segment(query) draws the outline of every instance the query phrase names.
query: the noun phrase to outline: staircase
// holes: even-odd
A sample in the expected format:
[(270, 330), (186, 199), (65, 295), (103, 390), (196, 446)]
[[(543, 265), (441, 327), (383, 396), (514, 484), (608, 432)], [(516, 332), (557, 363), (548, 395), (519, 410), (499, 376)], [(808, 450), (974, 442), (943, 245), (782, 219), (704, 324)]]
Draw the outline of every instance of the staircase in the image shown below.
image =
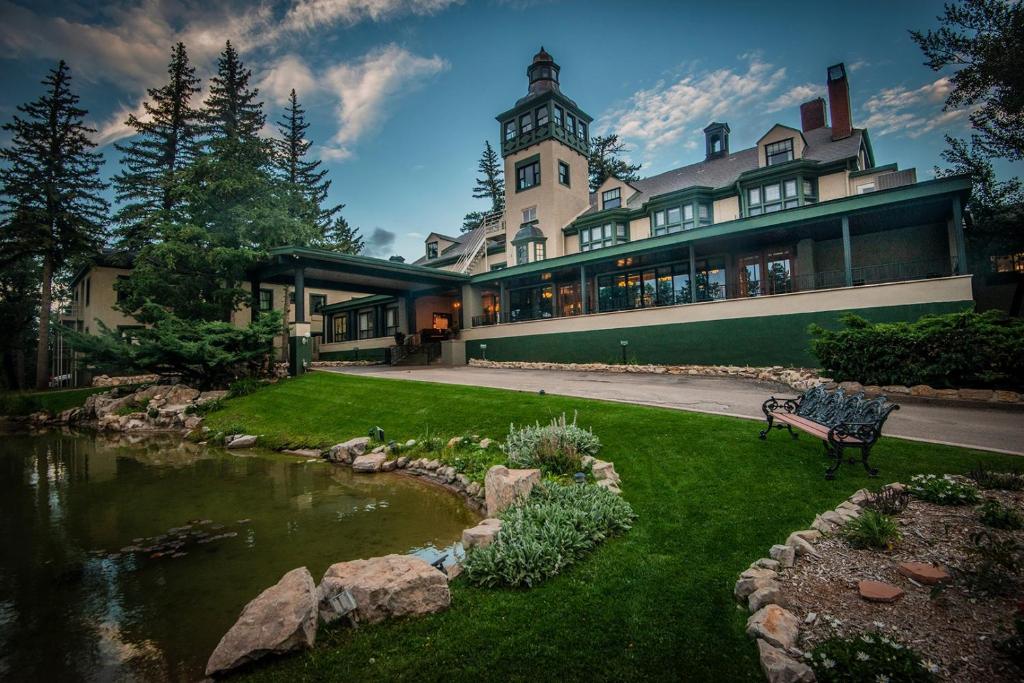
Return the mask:
[(441, 346), (439, 342), (429, 342), (422, 344), (407, 344), (391, 346), (389, 357), (391, 366), (405, 366), (428, 365), (441, 359)]
[(505, 232), (504, 213), (499, 211), (490, 213), (485, 216), (477, 227), (473, 229), (467, 239), (466, 248), (454, 266), (452, 271), (462, 273), (469, 273), (482, 258), (486, 261), (486, 245), (488, 238)]

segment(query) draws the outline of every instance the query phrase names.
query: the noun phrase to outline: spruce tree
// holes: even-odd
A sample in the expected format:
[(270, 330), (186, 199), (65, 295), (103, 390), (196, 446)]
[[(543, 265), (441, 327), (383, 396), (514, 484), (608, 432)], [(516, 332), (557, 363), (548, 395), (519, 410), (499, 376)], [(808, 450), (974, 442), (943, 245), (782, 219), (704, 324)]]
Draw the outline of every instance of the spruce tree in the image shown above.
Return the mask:
[(208, 143), (212, 145), (256, 141), (265, 122), (262, 104), (258, 99), (258, 89), (250, 87), (252, 72), (244, 66), (235, 47), (228, 40), (218, 60), (218, 72), (211, 80), (210, 94), (206, 100), (203, 114)]
[(38, 99), (18, 107), (12, 121), (2, 126), (11, 136), (11, 143), (0, 151), (0, 158), (5, 162), (0, 170), (0, 253), (5, 261), (34, 257), (40, 260), (39, 328), (36, 364), (36, 387), (43, 390), (48, 386), (50, 312), (55, 274), (73, 257), (95, 252), (103, 242), (109, 205), (100, 193), (107, 187), (98, 176), (103, 155), (93, 151), (95, 144), (89, 137), (96, 131), (84, 124), (85, 110), (78, 106), (79, 98), (70, 89), (71, 80), (67, 64), (62, 60), (42, 82), (46, 90)]
[(169, 80), (163, 87), (147, 89), (149, 99), (143, 106), (147, 116), (141, 119), (132, 114), (125, 123), (136, 132), (130, 143), (115, 145), (123, 155), (121, 161), (122, 170), (113, 179), (119, 208), (116, 214), (118, 246), (133, 252), (159, 237), (158, 226), (160, 222), (170, 220), (175, 209), (181, 205), (182, 199), (179, 183), (183, 170), (194, 160), (199, 126), (199, 113), (192, 105), (191, 99), (199, 92), (195, 69), (190, 65), (185, 45), (179, 42), (172, 49), (168, 70)]
[(332, 182), (326, 178), (328, 170), (321, 168), (321, 159), (309, 160), (308, 155), (313, 142), (305, 136), (309, 126), (305, 119), (305, 110), (298, 104), (296, 92), (293, 88), (290, 93), (288, 106), (282, 120), (278, 121), (278, 130), (281, 138), (274, 141), (275, 149), (274, 162), (279, 178), (287, 184), (293, 196), (291, 211), (295, 217), (310, 220), (325, 234), (334, 228), (333, 220), (345, 205), (324, 206)]
[(313, 244), (317, 247), (345, 254), (358, 255), (364, 247), (364, 240), (358, 228), (352, 228), (344, 218), (339, 215), (334, 220), (323, 236)]
[(639, 179), (640, 164), (631, 164), (617, 157), (625, 151), (625, 145), (619, 141), (617, 133), (604, 136), (596, 136), (591, 138), (590, 153), (588, 166), (590, 191), (595, 192), (610, 176), (626, 182), (631, 182)]
[(478, 164), (478, 170), (482, 177), (477, 177), (473, 192), (473, 197), (491, 200), (491, 212), (503, 211), (505, 199), (505, 186), (502, 163), (489, 141), (485, 141), (485, 147)]

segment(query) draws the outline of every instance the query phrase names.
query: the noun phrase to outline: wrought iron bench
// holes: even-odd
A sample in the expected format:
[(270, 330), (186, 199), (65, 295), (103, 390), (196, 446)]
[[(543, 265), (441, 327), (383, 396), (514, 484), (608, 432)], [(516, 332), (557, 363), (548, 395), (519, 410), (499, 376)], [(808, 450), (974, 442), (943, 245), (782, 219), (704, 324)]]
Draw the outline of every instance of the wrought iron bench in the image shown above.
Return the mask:
[(861, 453), (861, 461), (870, 476), (877, 476), (878, 470), (870, 466), (868, 460), (871, 449), (881, 436), (882, 427), (891, 412), (900, 408), (883, 396), (867, 400), (862, 392), (847, 397), (841, 388), (831, 392), (819, 385), (794, 398), (779, 398), (773, 396), (763, 403), (762, 409), (766, 417), (767, 425), (760, 433), (760, 438), (764, 441), (772, 428), (785, 429), (796, 439), (799, 435), (793, 428), (802, 431), (822, 440), (826, 456), (834, 460), (826, 472), (825, 478), (831, 480), (843, 459), (845, 448), (858, 448)]

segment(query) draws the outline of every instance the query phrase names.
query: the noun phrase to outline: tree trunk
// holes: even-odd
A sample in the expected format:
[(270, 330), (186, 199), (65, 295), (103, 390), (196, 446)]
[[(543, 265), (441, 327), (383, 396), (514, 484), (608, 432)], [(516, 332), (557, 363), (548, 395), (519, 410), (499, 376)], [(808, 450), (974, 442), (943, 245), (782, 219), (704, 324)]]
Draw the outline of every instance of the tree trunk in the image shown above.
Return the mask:
[(41, 390), (48, 389), (49, 381), (49, 331), (52, 297), (53, 255), (48, 252), (44, 257), (43, 263), (39, 317), (39, 327), (36, 366), (36, 389)]

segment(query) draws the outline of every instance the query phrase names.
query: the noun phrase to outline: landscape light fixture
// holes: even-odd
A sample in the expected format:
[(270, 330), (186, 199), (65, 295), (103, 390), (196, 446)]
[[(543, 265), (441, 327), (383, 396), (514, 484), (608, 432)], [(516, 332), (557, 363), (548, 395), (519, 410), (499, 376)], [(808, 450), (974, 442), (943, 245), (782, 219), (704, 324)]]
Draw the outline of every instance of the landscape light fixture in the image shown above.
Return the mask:
[(575, 483), (580, 484), (584, 484), (586, 480), (586, 474), (583, 472), (578, 472), (574, 474), (574, 479)]
[(622, 349), (622, 363), (625, 365), (627, 362), (626, 350), (629, 343), (628, 340), (620, 340), (620, 344)]
[(487, 344), (483, 343), (481, 345), (480, 343), (480, 348), (482, 355), (482, 359), (486, 361), (486, 354)]

